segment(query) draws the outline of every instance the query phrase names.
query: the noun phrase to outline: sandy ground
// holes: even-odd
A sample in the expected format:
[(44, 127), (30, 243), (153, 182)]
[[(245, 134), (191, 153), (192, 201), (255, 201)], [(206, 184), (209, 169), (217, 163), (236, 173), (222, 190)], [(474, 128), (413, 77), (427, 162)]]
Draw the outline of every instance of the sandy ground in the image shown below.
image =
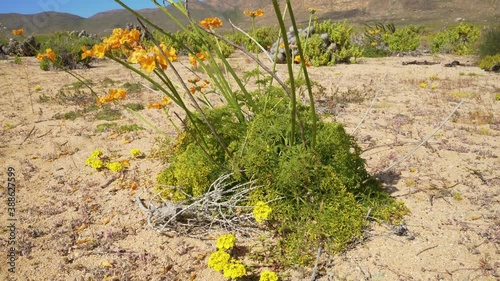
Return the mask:
[[(380, 177), (388, 191), (407, 205), (412, 213), (406, 217), (406, 226), (398, 229), (374, 222), (366, 232), (365, 239), (354, 244), (350, 250), (335, 256), (322, 253), (318, 269), (318, 280), (498, 280), (500, 276), (500, 170), (500, 110), (500, 103), (494, 96), (500, 94), (500, 80), (498, 74), (487, 73), (473, 66), (443, 67), (454, 59), (467, 64), (474, 62), (471, 57), (426, 56), (362, 59), (359, 64), (309, 69), (312, 78), (325, 88), (317, 92), (318, 110), (328, 118), (341, 122), (356, 136), (369, 170)], [(65, 72), (43, 72), (34, 58), (23, 58), (23, 65), (14, 64), (12, 59), (0, 61), (0, 148), (2, 189), (0, 246), (1, 252), (0, 280), (224, 280), (221, 275), (206, 267), (208, 256), (214, 249), (214, 238), (198, 239), (158, 233), (148, 228), (144, 215), (133, 200), (136, 193), (153, 187), (156, 175), (166, 166), (158, 156), (160, 135), (126, 110), (121, 110), (122, 118), (116, 122), (120, 125), (138, 124), (146, 130), (120, 133), (95, 131), (97, 126), (108, 121), (97, 120), (95, 111), (85, 113), (74, 120), (57, 119), (57, 114), (78, 110), (95, 103), (88, 90), (70, 88), (76, 80)], [(140, 81), (134, 74), (111, 62), (96, 63), (94, 68), (74, 72), (91, 80), (99, 94), (111, 87)], [(129, 169), (117, 179), (114, 174), (92, 170), (83, 163), (95, 148), (117, 160), (130, 159), (129, 150), (133, 148), (140, 148), (147, 156), (143, 159), (131, 159)], [(388, 172), (383, 171), (418, 145), (445, 120), (461, 100), (465, 101), (437, 133), (407, 159)], [(144, 110), (141, 114), (170, 136), (176, 136), (164, 115), (155, 110)], [(16, 194), (15, 214), (8, 215), (8, 167), (15, 168)], [(127, 102), (149, 103), (161, 100), (159, 95), (145, 88), (127, 97)], [(281, 270), (282, 280), (311, 280), (312, 268)], [(15, 241), (16, 253), (15, 273), (9, 273), (7, 261), (11, 241)], [(237, 54), (231, 61), (239, 71), (248, 66), (248, 60)], [(415, 60), (441, 62), (435, 65), (402, 65), (403, 61)], [(15, 238), (8, 240), (12, 233), (6, 226), (15, 224)], [(240, 243), (252, 246), (255, 240), (246, 238)], [(253, 272), (267, 268), (254, 265)], [(361, 119), (366, 120), (354, 131)]]

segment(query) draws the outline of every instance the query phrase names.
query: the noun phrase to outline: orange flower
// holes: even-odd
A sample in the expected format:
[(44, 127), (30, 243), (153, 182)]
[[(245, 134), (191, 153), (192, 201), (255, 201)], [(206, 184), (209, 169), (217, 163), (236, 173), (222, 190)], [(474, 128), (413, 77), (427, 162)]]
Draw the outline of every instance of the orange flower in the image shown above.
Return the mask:
[(48, 48), (45, 52), (44, 54), (40, 53), (37, 55), (37, 59), (40, 61), (42, 61), (46, 58), (51, 59), (49, 60), (54, 61), (55, 59), (55, 53), (52, 49)]
[(88, 50), (84, 44), (81, 49), (82, 51), (81, 59), (83, 60), (87, 58), (87, 57), (91, 57), (94, 56), (92, 49)]
[(18, 29), (16, 29), (12, 30), (12, 34), (15, 35), (22, 35), (24, 33), (24, 29), (22, 28)]
[[(294, 57), (294, 62), (299, 63), (301, 63), (301, 59), (299, 55), (298, 55)], [(306, 55), (305, 60), (306, 67), (310, 67), (310, 65), (311, 65), (309, 60), (308, 59)]]
[(189, 54), (189, 61), (192, 66), (197, 67), (198, 62), (197, 61), (195, 57), (196, 56), (194, 56), (191, 54)]
[(125, 89), (124, 88), (120, 88), (118, 89), (110, 89), (107, 96), (101, 98), (97, 98), (97, 103), (100, 104), (106, 103), (109, 102), (120, 99), (123, 100), (125, 99), (127, 93)]
[[(167, 68), (168, 64), (168, 63), (167, 59), (172, 62), (172, 61), (176, 61), (178, 58), (176, 54), (176, 50), (172, 47), (169, 48), (171, 49), (167, 49), (166, 45), (162, 43), (160, 45), (162, 51), (162, 53), (158, 47), (154, 46), (152, 50), (154, 52), (155, 56), (159, 63), (159, 64), (162, 68), (163, 69)], [(164, 53), (167, 57), (165, 59)]]
[(172, 101), (167, 97), (163, 97), (163, 98), (161, 102), (151, 103), (148, 105), (148, 109), (154, 108), (157, 109), (162, 109), (171, 105), (172, 103)]
[(244, 11), (244, 14), (248, 16), (253, 18), (258, 17), (262, 17), (264, 15), (264, 11), (261, 9), (259, 9), (255, 11), (247, 11), (249, 10)]
[(222, 22), (219, 18), (215, 17), (208, 17), (210, 18), (205, 18), (205, 19), (200, 21), (199, 24), (200, 25), (207, 29), (211, 29), (215, 28), (222, 27)]
[(207, 56), (206, 55), (204, 52), (200, 52), (195, 54), (197, 56), (195, 56), (191, 54), (189, 54), (189, 60), (190, 64), (196, 67), (198, 63), (196, 59), (196, 57), (200, 60), (203, 61), (205, 61)]
[(190, 86), (189, 91), (193, 94), (197, 91), (197, 87), (195, 86), (191, 87)]

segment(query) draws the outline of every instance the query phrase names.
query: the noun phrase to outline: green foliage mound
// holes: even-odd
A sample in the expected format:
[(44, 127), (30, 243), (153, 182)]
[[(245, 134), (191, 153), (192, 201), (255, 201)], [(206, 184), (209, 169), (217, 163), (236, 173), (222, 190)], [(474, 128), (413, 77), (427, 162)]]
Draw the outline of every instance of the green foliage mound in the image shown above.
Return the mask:
[(387, 45), (390, 51), (396, 52), (415, 51), (420, 44), (420, 39), (418, 30), (414, 25), (410, 25), (403, 28), (397, 29), (391, 33), (385, 33), (382, 35), (384, 43)]
[(480, 30), (475, 26), (469, 23), (461, 23), (457, 26), (442, 32), (437, 33), (432, 40), (431, 44), (431, 48), (434, 53), (451, 53), (459, 55), (465, 55), (472, 54), (474, 50), (474, 45), (478, 40), (480, 36)]
[[(84, 46), (88, 49), (91, 49), (93, 45), (97, 44), (99, 40), (89, 37), (79, 37), (75, 35), (71, 35), (66, 32), (57, 32), (47, 37), (41, 44), (42, 53), (46, 49), (51, 48), (56, 54), (56, 58), (54, 64), (55, 65), (69, 69), (74, 69), (82, 67), (89, 67), (92, 58), (81, 59), (82, 51), (82, 46)], [(45, 60), (39, 63), (42, 70), (49, 70), (50, 66), (47, 60)]]
[[(315, 21), (314, 24), (315, 35), (311, 36), (305, 43), (305, 54), (314, 66), (333, 65), (336, 63), (349, 63), (362, 56), (362, 50), (356, 45), (351, 43), (351, 39), (353, 32), (353, 27), (348, 25), (347, 26), (347, 21), (340, 23), (335, 23), (330, 20), (321, 22)], [(329, 37), (329, 41), (335, 43), (335, 48), (331, 45), (327, 46), (319, 34), (324, 34), (325, 32)]]
[(490, 56), (486, 56), (480, 60), (479, 65), (480, 68), (487, 71), (491, 71), (500, 72), (500, 54), (496, 54), (498, 55)]
[[(243, 125), (236, 120), (230, 106), (207, 110), (207, 116), (226, 145), (230, 155), (229, 159), (213, 137), (206, 138), (208, 150), (202, 150), (191, 132), (195, 131), (199, 134), (209, 135), (210, 130), (199, 116), (186, 121), (185, 130), (172, 146), (173, 155), (170, 166), (159, 175), (157, 189), (165, 197), (178, 201), (194, 198), (206, 192), (211, 183), (223, 173), (233, 172), (234, 181), (241, 184), (255, 178), (263, 186), (252, 191), (246, 201), (240, 204), (253, 206), (257, 201), (268, 201), (273, 210), (269, 224), (279, 238), (278, 248), (271, 251), (282, 264), (311, 264), (319, 243), (323, 243), (325, 249), (335, 253), (344, 249), (351, 242), (362, 235), (368, 213), (381, 220), (397, 221), (408, 211), (401, 203), (394, 201), (366, 171), (364, 161), (360, 156), (360, 150), (352, 136), (348, 135), (341, 124), (320, 122), (318, 126), (316, 147), (312, 148), (310, 142), (312, 131), (310, 121), (302, 121), (295, 137), (298, 141), (291, 146), (290, 125), (290, 102), (284, 91), (279, 88), (271, 87), (261, 94), (254, 92), (256, 103), (251, 121)], [(299, 105), (300, 120), (311, 120), (308, 106)]]

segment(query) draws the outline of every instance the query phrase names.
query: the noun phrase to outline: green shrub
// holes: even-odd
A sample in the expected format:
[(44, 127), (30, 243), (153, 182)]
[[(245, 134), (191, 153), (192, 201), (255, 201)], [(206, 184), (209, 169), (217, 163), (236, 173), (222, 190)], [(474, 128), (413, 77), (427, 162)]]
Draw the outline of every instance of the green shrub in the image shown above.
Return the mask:
[[(353, 61), (362, 56), (362, 51), (359, 46), (352, 44), (351, 41), (353, 27), (347, 25), (347, 21), (340, 23), (334, 23), (329, 20), (320, 23), (316, 22), (314, 24), (315, 32), (318, 34), (328, 33), (330, 41), (335, 42), (336, 46), (336, 50), (331, 50), (331, 55), (331, 56), (327, 64), (323, 64), (330, 55), (329, 54), (309, 57), (311, 63), (314, 59), (318, 65), (332, 65), (336, 63), (350, 63), (352, 59)], [(316, 36), (311, 45), (317, 48), (322, 48)], [(318, 52), (318, 50), (308, 50), (313, 47), (308, 45), (306, 52)], [(330, 50), (326, 50), (328, 53)]]
[(383, 33), (382, 37), (384, 42), (388, 47), (390, 51), (398, 52), (411, 51), (415, 51), (420, 44), (420, 40), (418, 31), (416, 27), (412, 25), (410, 25), (403, 28), (395, 30), (395, 32), (391, 33)]
[[(355, 143), (354, 138), (347, 134), (342, 125), (338, 123), (320, 123), (318, 129), (318, 141), (315, 148), (311, 149), (306, 142), (300, 142), (296, 145), (290, 146), (290, 110), (289, 100), (280, 88), (271, 87), (261, 96), (257, 96), (256, 113), (246, 127), (236, 121), (229, 106), (214, 109), (207, 112), (209, 120), (218, 129), (218, 133), (227, 145), (231, 156), (229, 161), (214, 138), (208, 140), (209, 151), (203, 151), (188, 132), (197, 128), (202, 134), (210, 132), (200, 117), (193, 122), (187, 121), (187, 131), (181, 134), (173, 146), (174, 155), (170, 166), (158, 176), (157, 191), (162, 192), (163, 196), (178, 201), (186, 200), (187, 195), (196, 197), (202, 195), (214, 180), (223, 173), (233, 172), (234, 183), (243, 183), (255, 178), (262, 187), (252, 190), (247, 202), (240, 202), (251, 206), (261, 200), (269, 203), (273, 210), (270, 220), (280, 239), (276, 253), (281, 262), (287, 265), (309, 264), (313, 261), (319, 240), (324, 242), (327, 250), (334, 252), (343, 251), (353, 239), (360, 237), (366, 222), (365, 216), (370, 208), (372, 215), (382, 220), (397, 220), (408, 211), (401, 203), (394, 201), (366, 171), (364, 161), (360, 156), (361, 150)], [(310, 123), (304, 123), (303, 136), (297, 132), (296, 139), (309, 140), (312, 132)], [(307, 121), (309, 112), (307, 106), (299, 105), (300, 115)]]
[[(69, 69), (75, 69), (82, 66), (89, 67), (92, 58), (81, 59), (82, 50), (80, 49), (84, 46), (89, 49), (99, 40), (88, 37), (79, 37), (70, 35), (66, 32), (57, 32), (45, 39), (41, 44), (41, 49), (42, 51), (49, 48), (53, 50), (56, 54), (55, 65)], [(46, 70), (48, 69), (47, 63), (42, 61), (40, 64), (41, 69)]]
[(497, 72), (499, 67), (500, 69), (500, 54), (498, 54), (494, 56), (486, 56), (480, 60), (479, 65), (479, 66), (481, 69), (489, 71), (494, 70), (494, 66), (495, 67), (498, 69), (496, 70)]
[(500, 28), (496, 26), (496, 28), (491, 29), (484, 33), (484, 34), (480, 41), (480, 44), (478, 48), (478, 55), (482, 58), (486, 56), (493, 56), (499, 54), (500, 54)]
[(442, 32), (437, 33), (433, 38), (431, 44), (431, 48), (434, 53), (451, 53), (459, 55), (463, 55), (472, 54), (474, 45), (476, 43), (480, 35), (480, 30), (476, 27), (471, 24), (467, 23), (462, 23), (455, 27)]
[[(263, 48), (268, 49), (272, 46), (271, 45), (277, 41), (279, 33), (279, 29), (275, 27), (264, 26), (249, 32), (249, 33)], [(228, 34), (227, 38), (237, 44), (244, 47), (249, 51), (254, 53), (261, 51), (259, 47), (249, 38), (243, 34), (239, 32), (234, 32), (236, 33)]]

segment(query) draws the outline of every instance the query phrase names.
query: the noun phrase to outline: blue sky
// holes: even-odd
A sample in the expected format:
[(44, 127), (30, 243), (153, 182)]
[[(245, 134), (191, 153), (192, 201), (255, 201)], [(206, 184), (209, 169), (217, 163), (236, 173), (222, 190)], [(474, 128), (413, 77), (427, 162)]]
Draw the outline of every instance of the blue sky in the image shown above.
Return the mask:
[[(113, 0), (0, 0), (0, 13), (34, 14), (46, 11), (51, 11), (75, 14), (84, 17), (89, 17), (97, 13), (114, 9), (119, 9), (122, 7)], [(122, 0), (122, 2), (135, 9), (150, 8), (156, 8), (155, 4), (150, 0)], [(157, 2), (162, 3), (162, 1), (160, 0)]]

